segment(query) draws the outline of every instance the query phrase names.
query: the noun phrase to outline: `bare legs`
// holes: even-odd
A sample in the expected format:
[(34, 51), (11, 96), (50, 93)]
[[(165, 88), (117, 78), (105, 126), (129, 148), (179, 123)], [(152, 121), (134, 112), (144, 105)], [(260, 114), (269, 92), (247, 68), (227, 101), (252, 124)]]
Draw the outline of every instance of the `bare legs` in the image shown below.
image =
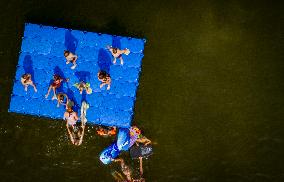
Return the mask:
[[(71, 141), (72, 143), (73, 145), (74, 143), (74, 139), (72, 134), (67, 123), (66, 122), (66, 127)], [(74, 129), (72, 125), (73, 131)]]
[(53, 94), (52, 100), (56, 99), (56, 94), (55, 87), (51, 86), (50, 86), (46, 95), (45, 94), (45, 98), (48, 98), (49, 94), (51, 90), (52, 88), (53, 90), (54, 96)]
[[(123, 65), (124, 64), (122, 56), (120, 57), (119, 57), (121, 65)], [(114, 56), (113, 63), (114, 64), (116, 64), (116, 58)]]
[(71, 62), (73, 63), (73, 67), (72, 65), (71, 69), (75, 69), (77, 65), (76, 62), (76, 60), (72, 61), (66, 61), (66, 64), (69, 64)]
[(105, 85), (107, 84), (108, 86), (107, 85), (107, 90), (110, 90), (110, 83), (102, 83), (100, 84), (100, 88), (101, 88)]
[(24, 85), (24, 90), (27, 91), (28, 89), (29, 84), (30, 85), (33, 86), (35, 92), (37, 92), (37, 88), (36, 88), (35, 84), (31, 83)]
[(35, 92), (37, 92), (37, 88), (36, 88), (35, 84), (32, 83), (31, 85), (33, 86)]

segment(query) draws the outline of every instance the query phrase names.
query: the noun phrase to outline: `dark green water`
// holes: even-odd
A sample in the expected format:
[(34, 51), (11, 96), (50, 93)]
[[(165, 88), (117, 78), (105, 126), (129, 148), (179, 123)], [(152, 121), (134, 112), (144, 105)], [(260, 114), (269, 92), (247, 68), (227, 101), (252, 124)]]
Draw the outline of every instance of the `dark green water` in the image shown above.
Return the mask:
[[(72, 146), (68, 140), (63, 121), (55, 121), (7, 113), (14, 76), (23, 33), (24, 22), (30, 22), (121, 35), (144, 37), (148, 40), (145, 49), (145, 54), (135, 110), (134, 122), (144, 130), (145, 135), (158, 143), (154, 149), (156, 153), (143, 163), (146, 182), (227, 181), (284, 181), (284, 127), (283, 120), (284, 116), (283, 97), (284, 90), (283, 35), (283, 6), (272, 1), (208, 1), (204, 0), (186, 1), (156, 1), (152, 0), (114, 1), (48, 1), (11, 0), (1, 1), (0, 22), (0, 57), (1, 61), (0, 76), (0, 115), (0, 181), (114, 181), (110, 173), (114, 169), (118, 169), (117, 165), (103, 166), (99, 161), (97, 154), (113, 140), (97, 137), (93, 128), (89, 127), (83, 145), (79, 147)], [(137, 161), (127, 160), (135, 168), (139, 167)]]

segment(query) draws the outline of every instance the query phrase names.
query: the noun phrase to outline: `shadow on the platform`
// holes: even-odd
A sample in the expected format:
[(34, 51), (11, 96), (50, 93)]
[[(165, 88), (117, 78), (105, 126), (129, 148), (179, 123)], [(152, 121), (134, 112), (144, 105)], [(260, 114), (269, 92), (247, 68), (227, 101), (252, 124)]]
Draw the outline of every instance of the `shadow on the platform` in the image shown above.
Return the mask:
[(91, 78), (90, 77), (90, 72), (86, 71), (78, 71), (74, 73), (76, 74), (75, 75), (81, 83), (81, 81), (88, 82), (89, 82)]
[(74, 102), (73, 110), (76, 112), (78, 112), (78, 111), (80, 107), (77, 102), (77, 100), (74, 95), (74, 93), (69, 87), (67, 90), (67, 93), (66, 93), (69, 99)]
[(67, 50), (73, 53), (75, 53), (76, 50), (78, 45), (78, 41), (72, 34), (70, 30), (66, 30), (65, 35), (65, 46)]
[(112, 47), (116, 48), (121, 49), (121, 42), (120, 41), (121, 37), (117, 36), (112, 36)]
[(35, 82), (34, 71), (33, 67), (33, 63), (32, 59), (30, 55), (26, 55), (24, 59), (23, 66), (24, 70), (27, 75), (27, 73), (31, 74), (32, 80), (34, 82)]
[(105, 71), (108, 73), (110, 72), (110, 67), (112, 63), (111, 58), (106, 50), (102, 48), (100, 48), (98, 56), (98, 65), (100, 69), (100, 70)]

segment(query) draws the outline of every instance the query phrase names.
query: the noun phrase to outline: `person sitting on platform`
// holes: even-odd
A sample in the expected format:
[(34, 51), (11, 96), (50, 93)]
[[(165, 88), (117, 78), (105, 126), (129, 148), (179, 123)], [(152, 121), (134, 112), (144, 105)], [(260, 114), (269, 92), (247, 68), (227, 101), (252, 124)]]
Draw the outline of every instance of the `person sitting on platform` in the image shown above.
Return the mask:
[(72, 69), (75, 69), (76, 65), (77, 66), (76, 62), (78, 58), (78, 56), (70, 52), (71, 51), (64, 50), (64, 55), (67, 61), (66, 60), (66, 64), (69, 64), (70, 62), (74, 65), (70, 68)]
[(64, 81), (68, 82), (70, 80), (68, 79), (64, 79), (60, 77), (61, 76), (55, 74), (54, 76), (53, 74), (53, 82), (49, 87), (47, 94), (46, 93), (45, 98), (48, 98), (49, 94), (52, 88), (54, 93), (54, 94), (52, 98), (52, 100), (53, 100), (57, 98), (56, 95), (56, 89), (60, 87), (62, 82)]
[(80, 94), (82, 94), (84, 89), (85, 90), (86, 90), (87, 95), (88, 94), (91, 94), (92, 93), (92, 89), (90, 87), (90, 83), (86, 83), (83, 81), (79, 82), (81, 83), (76, 83), (72, 86), (74, 86), (79, 89)]
[(60, 104), (63, 105), (65, 105), (67, 110), (68, 107), (70, 107), (72, 108), (74, 106), (74, 102), (69, 99), (67, 95), (68, 94), (62, 93), (58, 93), (57, 96), (57, 106), (58, 108)]
[(107, 88), (108, 91), (110, 88), (111, 82), (111, 78), (109, 74), (107, 72), (103, 71), (99, 71), (97, 75), (98, 76), (98, 80), (102, 82), (100, 85), (100, 87), (101, 89), (104, 85), (108, 85)]
[(29, 85), (33, 86), (35, 92), (37, 92), (37, 89), (31, 78), (31, 74), (25, 73), (27, 74), (23, 74), (21, 77), (21, 82), (24, 87), (24, 89), (26, 92)]
[(107, 46), (107, 48), (111, 53), (114, 58), (113, 61), (114, 64), (116, 64), (116, 58), (119, 58), (121, 62), (121, 65), (123, 65), (123, 61), (122, 54), (128, 55), (130, 53), (129, 49), (125, 48), (127, 49), (120, 50), (120, 49), (109, 46)]

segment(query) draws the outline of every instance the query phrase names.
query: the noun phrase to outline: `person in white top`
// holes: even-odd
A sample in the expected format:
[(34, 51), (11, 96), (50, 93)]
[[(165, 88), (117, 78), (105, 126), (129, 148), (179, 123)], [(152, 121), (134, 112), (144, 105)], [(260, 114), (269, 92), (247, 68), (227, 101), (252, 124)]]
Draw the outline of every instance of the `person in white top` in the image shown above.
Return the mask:
[(76, 62), (78, 58), (78, 56), (70, 52), (71, 51), (64, 50), (64, 55), (66, 59), (66, 64), (69, 64), (70, 62), (74, 65), (70, 68), (72, 69), (75, 69), (76, 65), (77, 66)]
[(117, 48), (113, 47), (107, 46), (107, 48), (111, 53), (114, 58), (113, 61), (114, 64), (116, 64), (116, 58), (119, 58), (121, 62), (121, 65), (123, 65), (123, 61), (122, 54), (128, 55), (130, 53), (129, 49), (126, 48), (126, 49), (121, 50)]

